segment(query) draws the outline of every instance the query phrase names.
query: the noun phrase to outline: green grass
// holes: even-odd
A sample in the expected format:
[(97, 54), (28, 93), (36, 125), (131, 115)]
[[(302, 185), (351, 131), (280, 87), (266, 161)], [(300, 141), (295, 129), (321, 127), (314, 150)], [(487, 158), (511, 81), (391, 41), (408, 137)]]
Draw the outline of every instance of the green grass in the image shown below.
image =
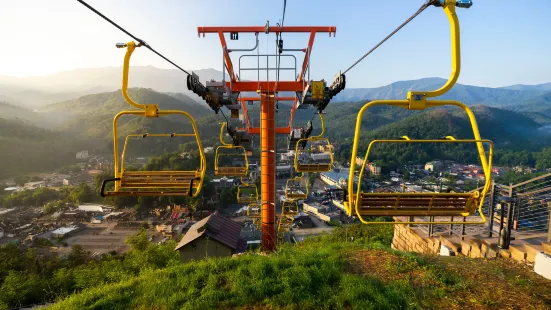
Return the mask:
[[(505, 264), (498, 268), (483, 260), (466, 264), (467, 259), (431, 257), (393, 251), (389, 247), (393, 227), (365, 227), (354, 226), (349, 228), (337, 228), (333, 234), (310, 240), (298, 245), (285, 245), (280, 247), (277, 252), (267, 256), (252, 254), (231, 258), (214, 258), (170, 267), (161, 270), (145, 272), (136, 278), (83, 291), (54, 305), (51, 309), (226, 309), (230, 308), (317, 309), (402, 309), (453, 308), (501, 308), (516, 305), (508, 300), (491, 299), (491, 291), (502, 289), (508, 292), (504, 297), (515, 295), (525, 308), (545, 309), (545, 303), (551, 300), (551, 289), (545, 295), (547, 282), (521, 268), (514, 267), (505, 274), (523, 275), (526, 279), (522, 285), (513, 285), (517, 276), (500, 279), (494, 270), (508, 268)], [(497, 281), (491, 288), (476, 279), (487, 268), (486, 276)], [(470, 267), (467, 273), (464, 269), (465, 265)], [(529, 288), (524, 283), (532, 283)]]

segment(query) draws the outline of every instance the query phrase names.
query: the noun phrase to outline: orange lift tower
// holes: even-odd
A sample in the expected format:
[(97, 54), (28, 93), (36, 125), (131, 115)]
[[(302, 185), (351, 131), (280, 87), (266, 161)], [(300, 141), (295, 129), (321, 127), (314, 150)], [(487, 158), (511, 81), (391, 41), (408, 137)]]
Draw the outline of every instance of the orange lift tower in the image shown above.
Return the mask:
[[(246, 112), (246, 101), (260, 101), (260, 128), (253, 128), (248, 120), (245, 123), (246, 128), (238, 128), (249, 134), (260, 134), (261, 146), (261, 195), (262, 229), (262, 249), (268, 251), (275, 250), (277, 237), (276, 232), (276, 216), (275, 212), (276, 194), (275, 182), (276, 176), (276, 134), (289, 134), (291, 130), (292, 115), (288, 127), (276, 128), (275, 123), (277, 100), (293, 100), (295, 104), (292, 110), (292, 114), (300, 105), (316, 107), (321, 113), (331, 98), (344, 88), (344, 76), (339, 73), (331, 86), (327, 87), (324, 81), (308, 81), (310, 57), (316, 33), (327, 33), (331, 36), (336, 34), (336, 26), (269, 26), (268, 22), (265, 26), (198, 27), (199, 36), (209, 33), (218, 34), (223, 50), (223, 60), (224, 76), (222, 81), (207, 81), (205, 86), (200, 83), (197, 76), (193, 73), (188, 76), (188, 88), (207, 101), (210, 107), (217, 113), (223, 105), (231, 111), (232, 118), (237, 118), (242, 107)], [(295, 80), (269, 80), (269, 73), (266, 81), (260, 80), (260, 71), (290, 69), (288, 68), (269, 68), (268, 57), (295, 56), (281, 54), (286, 51), (304, 52), (304, 57), (299, 75), (295, 74)], [(280, 37), (281, 33), (306, 33), (310, 34), (307, 47), (302, 49), (283, 49), (283, 42)], [(241, 81), (235, 70), (229, 54), (234, 51), (251, 52), (257, 50), (256, 55), (244, 55), (240, 57), (237, 71), (253, 70), (258, 72), (258, 80)], [(240, 33), (248, 33), (256, 35), (256, 47), (249, 49), (233, 49), (228, 48), (225, 37), (228, 33), (231, 40), (237, 40)], [(278, 53), (272, 54), (258, 54), (258, 36), (263, 33), (276, 35)], [(245, 56), (258, 57), (257, 68), (241, 68), (241, 59)], [(279, 92), (296, 92), (296, 97), (277, 98)], [(256, 92), (260, 97), (253, 97), (239, 98), (241, 92), (251, 93)], [(266, 59), (266, 68), (260, 68), (260, 59)], [(230, 77), (228, 81), (224, 81), (226, 74)]]

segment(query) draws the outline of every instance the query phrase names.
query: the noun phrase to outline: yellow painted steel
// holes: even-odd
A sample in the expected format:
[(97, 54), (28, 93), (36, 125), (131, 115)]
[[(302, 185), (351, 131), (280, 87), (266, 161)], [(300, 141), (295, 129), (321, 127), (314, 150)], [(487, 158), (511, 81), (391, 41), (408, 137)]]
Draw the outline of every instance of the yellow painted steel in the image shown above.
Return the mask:
[(287, 200), (282, 203), (282, 209), (281, 213), (279, 217), (278, 228), (278, 242), (284, 242), (284, 236), (285, 232), (289, 231), (293, 223), (295, 216), (299, 214), (299, 208), (297, 200)]
[[(482, 212), (482, 207), (484, 202), (484, 198), (489, 189), (491, 182), (491, 169), (493, 154), (493, 141), (487, 140), (465, 139), (459, 140), (449, 136), (444, 139), (413, 140), (408, 138), (403, 140), (374, 140), (370, 142), (358, 176), (358, 183), (356, 194), (350, 195), (349, 200), (345, 205), (349, 216), (354, 211), (362, 223), (371, 224), (379, 223), (381, 224), (390, 222), (369, 222), (363, 219), (362, 215), (382, 216), (469, 216), (477, 207), (482, 220), (475, 222), (460, 222), (463, 224), (483, 224), (487, 221)], [(485, 184), (480, 192), (476, 191), (465, 193), (361, 193), (361, 182), (369, 156), (373, 146), (378, 143), (482, 143), (487, 143), (489, 146), (488, 159), (484, 152), (479, 152), (485, 176)], [(369, 205), (364, 209), (360, 208), (359, 200), (357, 197), (377, 198), (388, 201), (391, 199), (395, 200), (394, 208), (380, 208), (376, 211), (370, 210)], [(462, 198), (466, 200), (463, 210), (453, 209), (449, 210), (444, 210), (440, 209), (434, 210), (432, 204), (437, 198), (455, 199)], [(405, 211), (400, 206), (400, 197), (414, 198), (420, 200), (430, 198), (430, 201), (426, 209), (414, 207)], [(428, 222), (435, 224), (450, 224), (456, 222), (444, 221), (437, 222)], [(349, 181), (349, 191), (353, 186), (353, 182)], [(400, 222), (401, 225), (415, 222)], [(351, 165), (351, 171), (354, 170), (355, 165)], [(351, 206), (355, 207), (351, 211)], [(388, 197), (387, 199), (380, 197)]]
[(254, 225), (258, 228), (260, 223), (262, 219), (261, 204), (253, 203), (252, 203), (248, 205), (247, 210), (247, 217), (249, 217), (252, 221)]
[[(222, 145), (217, 147), (215, 155), (215, 176), (247, 176), (248, 172), (248, 158), (246, 149), (242, 146), (235, 146), (231, 144), (224, 142), (223, 139), (224, 126), (228, 126), (226, 122), (223, 122), (221, 126), (219, 139)], [(225, 157), (223, 156), (234, 158), (238, 157), (244, 159), (245, 165), (236, 167), (230, 166), (224, 166), (220, 165), (220, 158)], [(230, 151), (230, 152), (225, 153), (224, 150)], [(230, 153), (231, 151), (235, 152), (236, 153)]]
[[(481, 139), (475, 116), (471, 109), (464, 104), (457, 101), (447, 100), (427, 100), (427, 98), (440, 96), (450, 90), (456, 82), (460, 73), (460, 33), (459, 22), (455, 10), (456, 0), (446, 0), (443, 9), (449, 20), (451, 32), (452, 70), (450, 77), (444, 86), (434, 91), (409, 91), (406, 100), (375, 100), (364, 105), (358, 113), (355, 130), (348, 184), (349, 199), (344, 205), (348, 215), (355, 213), (364, 224), (395, 224), (395, 222), (370, 222), (363, 220), (357, 197), (369, 197), (370, 193), (361, 193), (361, 181), (370, 150), (375, 143), (389, 142), (402, 143), (476, 143), (486, 180), (485, 185), (481, 192), (476, 191), (468, 193), (377, 193), (371, 196), (376, 197), (390, 197), (395, 200), (394, 211), (385, 211), (378, 214), (368, 213), (372, 215), (391, 216), (397, 213), (397, 209), (400, 204), (400, 197), (415, 197), (424, 198), (424, 202), (428, 201), (426, 210), (412, 210), (408, 216), (431, 215), (432, 204), (435, 200), (455, 197), (457, 199), (464, 197), (469, 200), (465, 203), (466, 210), (460, 215), (467, 216), (475, 210), (474, 206), (478, 205), (481, 221), (473, 222), (461, 222), (461, 224), (483, 224), (487, 221), (482, 212), (483, 202), (491, 181), (491, 171), (493, 151), (493, 145), (491, 141)], [(362, 116), (367, 109), (377, 105), (388, 105), (413, 110), (421, 110), (433, 107), (440, 107), (449, 105), (458, 107), (464, 110), (468, 117), (473, 131), (474, 139), (464, 140), (457, 140), (450, 136), (443, 140), (412, 140), (405, 136), (403, 140), (375, 140), (370, 143), (359, 174), (357, 191), (354, 195), (355, 165), (360, 136)], [(483, 143), (488, 143), (490, 147), (488, 159), (486, 157)], [(445, 221), (425, 222), (435, 224), (451, 224), (457, 222)], [(399, 224), (411, 224), (419, 222), (399, 222)], [(400, 216), (407, 216), (401, 212)]]
[[(295, 151), (294, 166), (296, 172), (328, 172), (332, 170), (332, 166), (334, 161), (333, 156), (333, 151), (332, 146), (327, 138), (322, 137), (325, 131), (324, 119), (321, 113), (318, 113), (321, 123), (321, 132), (319, 135), (306, 138), (299, 139), (296, 145)], [(303, 142), (312, 144), (316, 142), (322, 142), (326, 144), (328, 148), (329, 156), (329, 162), (321, 164), (318, 163), (314, 164), (308, 164), (300, 163), (299, 158), (300, 154), (305, 152), (300, 149), (300, 144)]]
[(243, 183), (238, 186), (237, 198), (237, 202), (239, 203), (243, 203), (247, 204), (256, 203), (258, 200), (258, 189), (257, 187), (254, 183), (244, 182), (242, 178), (242, 182)]
[(145, 117), (158, 117), (158, 104), (139, 104), (132, 100), (128, 94), (128, 80), (130, 63), (130, 59), (134, 51), (137, 46), (132, 40), (126, 44), (127, 50), (124, 59), (123, 70), (122, 89), (122, 93), (124, 98), (127, 103), (136, 108), (141, 109), (145, 111)]
[(285, 190), (285, 194), (286, 198), (291, 199), (308, 199), (308, 181), (305, 179), (303, 174), (300, 176), (295, 177), (287, 180)]
[[(134, 50), (137, 46), (133, 41), (126, 44), (127, 49), (124, 60), (122, 86), (122, 93), (125, 101), (139, 110), (127, 110), (119, 112), (113, 119), (114, 168), (115, 172), (115, 187), (114, 191), (106, 191), (106, 196), (188, 196), (196, 197), (199, 193), (203, 183), (206, 170), (206, 159), (195, 121), (191, 115), (185, 111), (173, 110), (158, 110), (158, 105), (154, 104), (138, 104), (129, 97), (128, 92), (128, 79), (130, 58)], [(190, 171), (125, 171), (124, 166), (124, 160), (129, 140), (134, 137), (142, 137), (145, 135), (137, 134), (131, 134), (126, 137), (121, 157), (119, 158), (118, 125), (118, 119), (124, 115), (131, 115), (143, 117), (157, 117), (171, 115), (180, 115), (188, 118), (192, 126), (193, 133), (187, 134), (180, 133), (164, 134), (146, 134), (146, 137), (194, 137), (198, 146), (200, 161), (198, 169)]]

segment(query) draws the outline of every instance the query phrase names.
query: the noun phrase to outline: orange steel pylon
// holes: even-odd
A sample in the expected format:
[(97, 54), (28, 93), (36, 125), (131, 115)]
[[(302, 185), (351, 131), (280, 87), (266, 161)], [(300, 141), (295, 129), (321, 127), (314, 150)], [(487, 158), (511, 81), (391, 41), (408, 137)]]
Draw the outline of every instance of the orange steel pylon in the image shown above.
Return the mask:
[[(225, 82), (225, 87), (233, 93), (248, 92), (257, 92), (261, 97), (241, 98), (241, 102), (246, 120), (247, 131), (251, 134), (260, 134), (261, 144), (261, 189), (262, 221), (262, 250), (271, 251), (275, 250), (277, 237), (276, 230), (276, 188), (275, 184), (276, 176), (276, 154), (275, 141), (276, 134), (290, 134), (292, 122), (297, 102), (295, 97), (277, 98), (279, 92), (302, 92), (307, 82), (305, 78), (309, 65), (310, 57), (316, 33), (329, 33), (329, 36), (336, 34), (336, 26), (296, 26), (272, 27), (268, 26), (248, 27), (214, 27), (198, 27), (199, 36), (209, 33), (217, 33), (220, 39), (223, 50), (224, 65), (231, 80)], [(300, 73), (294, 81), (241, 81), (235, 72), (230, 56), (231, 51), (227, 46), (225, 34), (251, 33), (256, 34), (264, 33), (277, 35), (284, 32), (289, 33), (310, 33), (307, 47), (299, 50), (305, 54)], [(293, 100), (295, 103), (292, 110), (288, 126), (275, 128), (275, 98), (279, 100)], [(260, 117), (261, 121), (260, 128), (252, 127), (246, 115), (246, 101), (260, 101)]]

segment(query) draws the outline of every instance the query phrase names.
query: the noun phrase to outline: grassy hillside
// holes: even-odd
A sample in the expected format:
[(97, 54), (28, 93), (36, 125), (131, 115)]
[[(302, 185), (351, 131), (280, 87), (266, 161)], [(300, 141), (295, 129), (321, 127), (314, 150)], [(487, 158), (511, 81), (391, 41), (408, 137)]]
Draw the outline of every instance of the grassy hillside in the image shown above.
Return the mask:
[(309, 240), (297, 245), (282, 245), (275, 254), (266, 256), (250, 254), (232, 258), (220, 258), (170, 266), (160, 270), (143, 270), (139, 276), (111, 284), (101, 285), (70, 297), (50, 307), (50, 309), (269, 309), (403, 309), (492, 308), (545, 309), (551, 301), (551, 283), (531, 271), (526, 267), (501, 260), (488, 261), (458, 257), (434, 257), (394, 251), (389, 248), (392, 235), (392, 227), (353, 226), (346, 228), (337, 228), (333, 234)]

